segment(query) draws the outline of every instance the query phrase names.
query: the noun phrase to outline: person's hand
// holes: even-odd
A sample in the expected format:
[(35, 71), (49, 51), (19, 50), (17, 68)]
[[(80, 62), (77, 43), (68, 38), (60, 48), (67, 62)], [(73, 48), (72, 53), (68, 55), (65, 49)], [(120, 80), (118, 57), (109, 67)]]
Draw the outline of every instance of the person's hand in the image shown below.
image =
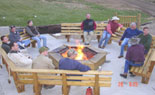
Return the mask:
[(116, 37), (116, 34), (112, 34), (113, 37)]
[(22, 41), (22, 39), (21, 37), (19, 41)]
[(120, 31), (120, 27), (118, 27), (116, 31), (119, 32)]
[(36, 35), (39, 36), (40, 36), (40, 34)]
[(120, 39), (119, 44), (120, 46), (122, 42), (122, 41)]

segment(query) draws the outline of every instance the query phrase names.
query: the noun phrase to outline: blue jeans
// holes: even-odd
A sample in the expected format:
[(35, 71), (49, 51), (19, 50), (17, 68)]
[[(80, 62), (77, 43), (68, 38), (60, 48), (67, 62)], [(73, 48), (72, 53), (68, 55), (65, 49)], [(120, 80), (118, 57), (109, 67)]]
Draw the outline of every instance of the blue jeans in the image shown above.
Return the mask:
[(31, 42), (29, 39), (27, 40), (23, 40), (19, 42), (16, 43), (20, 46), (23, 44), (25, 45), (23, 46), (28, 46)]
[(128, 47), (132, 46), (128, 44), (129, 38), (125, 38), (122, 43), (121, 45), (121, 49), (120, 56), (123, 56), (124, 54), (124, 49), (125, 45), (128, 45)]
[(106, 46), (111, 36), (111, 34), (109, 32), (105, 31), (104, 31), (102, 35), (102, 38), (100, 40), (99, 45), (100, 47), (105, 39), (104, 45), (102, 46)]
[(38, 48), (41, 48), (41, 39), (43, 39), (43, 46), (46, 47), (47, 47), (47, 40), (45, 36), (42, 35), (38, 36), (32, 37), (32, 39), (37, 41), (37, 44)]
[(127, 60), (126, 59), (125, 64), (124, 73), (128, 73), (129, 67), (132, 66), (139, 67), (143, 65), (144, 63), (144, 62), (141, 64), (134, 64), (134, 62)]

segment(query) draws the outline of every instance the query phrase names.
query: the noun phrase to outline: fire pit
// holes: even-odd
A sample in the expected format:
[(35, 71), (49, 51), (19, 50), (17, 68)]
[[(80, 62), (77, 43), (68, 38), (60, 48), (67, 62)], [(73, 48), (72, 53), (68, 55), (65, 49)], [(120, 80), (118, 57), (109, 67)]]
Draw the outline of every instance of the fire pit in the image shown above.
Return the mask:
[(99, 66), (103, 64), (106, 58), (106, 55), (107, 53), (103, 51), (93, 47), (89, 46), (84, 46), (80, 45), (76, 46), (70, 46), (64, 45), (62, 46), (57, 48), (50, 52), (49, 53), (49, 57), (52, 59), (55, 66), (58, 67), (59, 61), (62, 57), (67, 57), (67, 54), (68, 50), (72, 48), (76, 50), (77, 52), (78, 53), (76, 58), (74, 59), (77, 60), (83, 64), (87, 65), (88, 66), (93, 70), (99, 69), (98, 68)]

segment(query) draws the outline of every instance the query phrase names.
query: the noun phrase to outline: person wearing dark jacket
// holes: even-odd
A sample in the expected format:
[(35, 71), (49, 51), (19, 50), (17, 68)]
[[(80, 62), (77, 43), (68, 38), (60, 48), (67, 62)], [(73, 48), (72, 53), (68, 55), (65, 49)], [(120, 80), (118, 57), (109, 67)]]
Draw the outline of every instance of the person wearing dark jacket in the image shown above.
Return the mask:
[(87, 13), (86, 18), (82, 23), (81, 26), (81, 30), (83, 30), (84, 34), (85, 45), (89, 45), (94, 34), (94, 30), (96, 29), (96, 24), (94, 20), (89, 18), (92, 16), (89, 14), (88, 15)]
[(9, 42), (8, 37), (5, 36), (1, 36), (2, 45), (1, 46), (7, 54), (8, 52), (9, 54), (10, 49), (11, 50)]
[(136, 24), (137, 23), (133, 22), (130, 24), (130, 28), (127, 28), (124, 33), (119, 42), (119, 46), (121, 44), (120, 56), (119, 54), (118, 58), (122, 58), (124, 55), (124, 49), (125, 45), (128, 45), (129, 48), (130, 46), (130, 44), (128, 44), (128, 40), (129, 42), (130, 38), (135, 37), (141, 34), (142, 33), (144, 33), (138, 29), (137, 28)]
[(20, 36), (20, 34), (17, 30), (16, 32), (16, 27), (14, 26), (12, 26), (10, 27), (11, 31), (10, 29), (9, 39), (11, 42), (12, 43), (16, 42), (19, 46), (20, 49), (22, 49), (26, 47), (30, 44), (31, 41), (29, 39), (27, 40), (23, 40)]
[(36, 28), (37, 27), (33, 26), (33, 24), (32, 20), (30, 20), (27, 22), (28, 26), (26, 27), (26, 31), (32, 39), (37, 41), (37, 44), (38, 48), (41, 48), (41, 39), (43, 39), (43, 46), (46, 47), (47, 47), (47, 40), (45, 36), (41, 35), (40, 34)]
[(129, 40), (129, 44), (131, 44), (131, 48), (130, 46), (127, 51), (125, 65), (124, 69), (124, 73), (119, 75), (122, 76), (120, 77), (127, 78), (127, 75), (130, 68), (130, 66), (135, 66), (139, 67), (143, 65), (145, 60), (144, 50), (144, 46), (140, 44), (139, 43), (140, 39), (138, 38), (132, 38)]
[[(91, 69), (90, 68), (90, 67), (87, 66), (82, 64), (76, 60), (74, 60), (77, 55), (77, 53), (74, 49), (70, 49), (67, 54), (68, 58), (64, 58), (60, 59), (59, 64), (59, 69), (66, 70), (76, 70), (80, 71), (85, 72)], [(69, 93), (70, 87), (69, 85), (68, 88), (69, 88), (67, 92)]]
[(145, 49), (145, 56), (147, 54), (150, 48), (152, 40), (152, 37), (149, 33), (149, 28), (148, 27), (144, 27), (143, 29), (143, 33), (138, 36), (139, 39), (140, 37), (140, 44), (144, 45)]

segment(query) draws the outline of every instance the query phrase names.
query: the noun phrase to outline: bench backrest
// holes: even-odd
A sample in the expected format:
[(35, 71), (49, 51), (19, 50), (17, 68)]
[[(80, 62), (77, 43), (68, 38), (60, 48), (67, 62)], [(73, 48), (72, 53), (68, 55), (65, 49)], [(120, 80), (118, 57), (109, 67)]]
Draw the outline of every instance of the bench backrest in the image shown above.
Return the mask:
[(152, 35), (152, 41), (151, 48), (155, 48), (155, 35)]
[[(62, 23), (61, 26), (61, 33), (77, 33), (82, 34), (83, 32), (83, 30), (81, 30), (81, 23)], [(101, 34), (105, 28), (105, 26), (108, 24), (102, 23), (101, 24), (97, 24), (97, 27), (95, 31), (94, 30), (95, 34)]]
[(126, 16), (120, 15), (116, 13), (115, 14), (116, 16), (120, 18), (119, 23), (120, 23), (125, 27), (130, 27), (130, 23), (132, 22), (136, 22), (137, 23), (137, 27), (140, 28), (141, 22), (141, 14), (139, 14), (135, 16)]

